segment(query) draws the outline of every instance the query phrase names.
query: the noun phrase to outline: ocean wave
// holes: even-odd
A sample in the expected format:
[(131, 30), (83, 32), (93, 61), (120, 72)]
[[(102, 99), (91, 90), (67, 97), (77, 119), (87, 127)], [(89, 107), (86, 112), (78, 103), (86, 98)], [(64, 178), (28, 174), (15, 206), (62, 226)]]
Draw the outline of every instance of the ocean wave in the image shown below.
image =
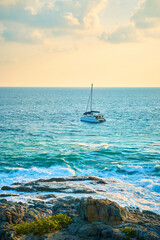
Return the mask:
[(71, 143), (71, 145), (86, 149), (94, 151), (99, 150), (103, 150), (101, 151), (106, 150), (110, 147), (110, 145), (106, 143), (95, 144), (87, 143), (77, 142), (75, 143)]
[(131, 175), (133, 174), (144, 173), (144, 170), (142, 166), (136, 166), (128, 165), (130, 166), (126, 165), (128, 166), (122, 166), (118, 165), (117, 168), (117, 170), (116, 171), (120, 173), (123, 173)]
[[(107, 198), (114, 201), (118, 202), (120, 205), (125, 206), (139, 207), (140, 209), (153, 210), (160, 213), (160, 203), (158, 199), (160, 188), (160, 184), (153, 179), (138, 179), (135, 177), (133, 181), (127, 179), (127, 181), (122, 178), (116, 178), (116, 175), (112, 176), (111, 174), (104, 176), (104, 172), (98, 172), (98, 170), (88, 169), (79, 169), (78, 172), (74, 171), (68, 167), (69, 168), (63, 168), (59, 166), (55, 166), (48, 169), (42, 168), (33, 167), (30, 169), (15, 169), (8, 175), (7, 179), (3, 173), (3, 179), (0, 184), (2, 186), (6, 185), (10, 185), (14, 182), (20, 182), (18, 183), (28, 182), (39, 179), (46, 179), (58, 177), (91, 175), (94, 176), (100, 175), (107, 184), (101, 183), (102, 182), (97, 183), (94, 181), (83, 181), (77, 180), (76, 185), (79, 186), (83, 185), (84, 188), (89, 188), (93, 190), (94, 197), (99, 198)], [(16, 201), (23, 199), (31, 199), (35, 197), (33, 193), (21, 193), (20, 196), (15, 198)], [(55, 193), (58, 196), (66, 196), (70, 193), (59, 193)], [(76, 197), (87, 197), (87, 195), (82, 193), (80, 195), (76, 194)], [(71, 181), (69, 184), (71, 188), (76, 186), (75, 185), (74, 181)], [(70, 195), (75, 196), (74, 193)], [(92, 195), (91, 192), (89, 195)]]
[(68, 166), (69, 167), (64, 167), (60, 166), (56, 165), (58, 166), (53, 166), (49, 168), (41, 167), (33, 167), (26, 169), (28, 168), (6, 168), (7, 171), (2, 173), (1, 176), (0, 183), (0, 187), (2, 187), (4, 185), (9, 185), (14, 183), (15, 182), (22, 182), (34, 180), (41, 178), (57, 177), (64, 176), (70, 176), (75, 175), (75, 171)]

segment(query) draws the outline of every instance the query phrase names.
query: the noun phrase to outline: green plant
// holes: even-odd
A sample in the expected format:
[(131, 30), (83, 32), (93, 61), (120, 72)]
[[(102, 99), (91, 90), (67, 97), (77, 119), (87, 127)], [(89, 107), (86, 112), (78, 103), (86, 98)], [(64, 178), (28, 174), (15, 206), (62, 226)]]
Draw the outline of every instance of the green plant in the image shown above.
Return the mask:
[(134, 228), (130, 227), (125, 227), (122, 231), (124, 234), (125, 232), (125, 235), (129, 237), (129, 238), (137, 236), (136, 235), (136, 230)]
[(67, 226), (72, 220), (73, 219), (65, 214), (60, 213), (51, 217), (45, 218), (38, 218), (34, 221), (30, 222), (23, 222), (19, 224), (11, 226), (14, 228), (14, 229), (17, 235), (22, 234), (27, 234), (31, 233), (35, 234), (36, 233), (43, 234), (47, 232), (54, 232), (54, 231), (62, 228)]

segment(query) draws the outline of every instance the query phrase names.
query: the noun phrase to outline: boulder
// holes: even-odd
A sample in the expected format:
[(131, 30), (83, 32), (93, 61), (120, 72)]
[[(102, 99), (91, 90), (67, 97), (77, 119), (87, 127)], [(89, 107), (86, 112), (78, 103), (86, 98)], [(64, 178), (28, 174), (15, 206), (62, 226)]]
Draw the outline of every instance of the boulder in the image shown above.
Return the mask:
[(81, 200), (81, 206), (80, 210), (81, 212), (81, 216), (88, 220), (90, 223), (95, 222), (102, 222), (106, 224), (120, 224), (124, 222), (126, 220), (127, 216), (127, 210), (125, 210), (122, 206), (121, 208), (118, 204), (107, 199), (94, 199), (91, 197), (89, 197), (89, 198)]
[(21, 205), (16, 205), (16, 204), (12, 206), (11, 206), (8, 208), (4, 207), (6, 206), (0, 207), (0, 223), (1, 221), (5, 222), (8, 222), (10, 224), (16, 224), (21, 222), (24, 217), (24, 213), (23, 208)]
[(98, 233), (97, 229), (95, 228), (94, 227), (92, 224), (87, 224), (81, 227), (80, 228), (77, 233), (78, 237), (86, 238), (92, 236), (96, 236)]

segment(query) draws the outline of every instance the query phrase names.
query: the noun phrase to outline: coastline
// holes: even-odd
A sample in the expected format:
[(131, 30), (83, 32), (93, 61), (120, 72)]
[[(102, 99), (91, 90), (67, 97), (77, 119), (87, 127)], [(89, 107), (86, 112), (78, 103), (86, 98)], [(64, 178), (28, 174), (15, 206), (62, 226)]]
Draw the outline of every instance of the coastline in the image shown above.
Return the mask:
[[(5, 186), (1, 189), (6, 191), (6, 195), (1, 195), (0, 204), (0, 219), (1, 223), (0, 236), (2, 240), (12, 240), (23, 239), (40, 240), (46, 239), (50, 240), (55, 239), (59, 240), (70, 239), (76, 240), (86, 239), (93, 240), (116, 239), (129, 239), (128, 237), (123, 231), (127, 226), (135, 230), (134, 235), (132, 239), (152, 240), (156, 240), (160, 239), (160, 216), (154, 212), (131, 207), (122, 207), (118, 204), (105, 198), (99, 198), (92, 188), (83, 183), (88, 182), (92, 185), (105, 185), (111, 182), (95, 176), (73, 176), (71, 177), (63, 177), (47, 179), (39, 179), (35, 181), (24, 183), (16, 183), (11, 186)], [(17, 224), (23, 220), (28, 221), (34, 220), (37, 217), (45, 217), (50, 216), (53, 214), (61, 213), (65, 213), (73, 218), (73, 222), (65, 229), (63, 229), (55, 233), (42, 235), (30, 235), (17, 237), (9, 224)], [(13, 198), (24, 192), (27, 194), (32, 193), (36, 195), (38, 199), (31, 199), (26, 203), (5, 200), (11, 195)], [(53, 192), (61, 193), (62, 195), (56, 196)], [(10, 194), (10, 191), (14, 191), (15, 193)], [(62, 196), (64, 192), (67, 196)]]
[[(47, 195), (50, 196), (54, 195), (56, 197), (65, 197), (72, 196), (70, 197), (80, 198), (92, 196), (94, 198), (99, 199), (106, 198), (112, 201), (117, 202), (120, 206), (125, 207), (131, 207), (138, 208), (141, 210), (146, 210), (153, 211), (158, 214), (160, 214), (160, 207), (158, 198), (154, 200), (150, 201), (151, 196), (149, 195), (150, 193), (145, 185), (144, 185), (143, 190), (137, 183), (128, 183), (119, 179), (111, 178), (99, 177), (96, 175), (72, 175), (57, 177), (56, 175), (49, 179), (50, 175), (47, 177), (42, 176), (40, 179), (32, 178), (28, 181), (16, 182), (12, 181), (12, 183), (5, 185), (1, 185), (0, 194), (0, 199), (5, 198), (10, 201), (22, 202), (30, 204), (30, 203), (38, 201), (54, 201), (50, 197), (46, 197)], [(146, 184), (150, 181), (146, 182), (143, 183)]]

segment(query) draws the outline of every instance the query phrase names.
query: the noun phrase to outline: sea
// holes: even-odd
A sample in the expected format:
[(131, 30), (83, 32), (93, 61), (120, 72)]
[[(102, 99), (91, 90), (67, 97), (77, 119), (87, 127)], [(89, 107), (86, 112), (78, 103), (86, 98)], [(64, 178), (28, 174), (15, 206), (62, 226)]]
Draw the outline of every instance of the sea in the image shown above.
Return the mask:
[[(90, 92), (89, 88), (5, 88), (0, 88), (0, 188), (5, 185), (10, 186), (16, 182), (25, 182), (35, 180), (41, 178), (45, 179), (55, 177), (63, 176), (94, 175), (111, 181), (103, 187), (103, 193), (95, 196), (99, 198), (108, 198), (117, 202), (123, 206), (137, 207), (141, 209), (151, 210), (160, 213), (160, 88), (94, 88), (93, 95), (93, 108), (102, 112), (106, 118), (106, 122), (97, 124), (81, 122), (80, 118), (85, 111)], [(9, 192), (0, 190), (0, 194), (6, 194)], [(21, 194), (21, 200), (29, 195)], [(10, 197), (10, 199), (18, 201), (17, 197)]]

